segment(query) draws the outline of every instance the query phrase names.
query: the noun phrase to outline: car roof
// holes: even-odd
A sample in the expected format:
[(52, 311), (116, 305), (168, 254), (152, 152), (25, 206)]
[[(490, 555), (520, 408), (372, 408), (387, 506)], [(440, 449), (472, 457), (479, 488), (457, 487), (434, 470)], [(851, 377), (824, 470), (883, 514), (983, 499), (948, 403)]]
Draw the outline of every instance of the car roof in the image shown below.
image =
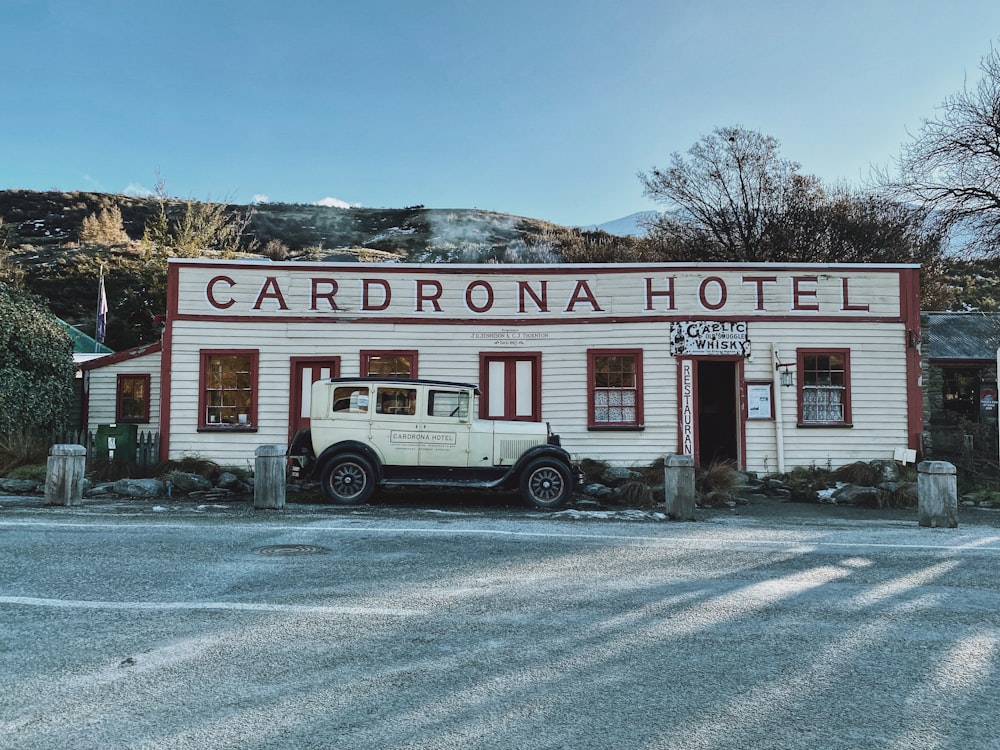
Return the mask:
[(364, 376), (366, 377), (342, 377), (330, 378), (324, 381), (334, 384), (359, 383), (368, 384), (386, 384), (444, 386), (473, 389), (478, 395), (479, 391), (478, 386), (468, 383), (427, 379), (398, 378), (386, 377)]

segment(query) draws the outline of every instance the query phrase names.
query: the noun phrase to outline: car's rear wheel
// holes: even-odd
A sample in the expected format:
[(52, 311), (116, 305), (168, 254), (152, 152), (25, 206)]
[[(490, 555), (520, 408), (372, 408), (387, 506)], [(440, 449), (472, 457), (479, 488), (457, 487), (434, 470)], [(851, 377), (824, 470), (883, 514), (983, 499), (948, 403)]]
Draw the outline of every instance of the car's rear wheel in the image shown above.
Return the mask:
[(539, 508), (550, 509), (561, 507), (569, 498), (572, 492), (572, 476), (569, 468), (563, 463), (554, 459), (541, 458), (530, 463), (521, 474), (520, 487), (522, 496), (529, 502)]
[(375, 491), (375, 473), (370, 463), (361, 456), (353, 454), (345, 454), (336, 457), (327, 462), (321, 474), (321, 485), (326, 498), (335, 503), (348, 505), (366, 503)]

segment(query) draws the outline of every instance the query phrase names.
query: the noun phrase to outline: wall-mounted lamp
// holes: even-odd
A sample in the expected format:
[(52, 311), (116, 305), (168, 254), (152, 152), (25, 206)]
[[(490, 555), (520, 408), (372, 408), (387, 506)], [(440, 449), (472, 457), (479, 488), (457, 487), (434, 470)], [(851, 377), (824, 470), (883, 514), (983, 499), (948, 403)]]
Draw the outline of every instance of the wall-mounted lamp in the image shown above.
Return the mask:
[(794, 367), (792, 363), (782, 363), (775, 356), (775, 370), (780, 372), (780, 384), (784, 387), (790, 387), (794, 385), (794, 371), (790, 368)]

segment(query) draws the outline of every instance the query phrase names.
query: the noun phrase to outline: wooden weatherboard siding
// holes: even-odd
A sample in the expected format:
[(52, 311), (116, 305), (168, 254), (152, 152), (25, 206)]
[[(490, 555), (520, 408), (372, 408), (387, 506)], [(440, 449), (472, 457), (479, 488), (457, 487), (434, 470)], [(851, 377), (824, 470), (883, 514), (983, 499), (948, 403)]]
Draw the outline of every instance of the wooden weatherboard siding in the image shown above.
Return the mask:
[[(643, 464), (679, 450), (678, 357), (671, 353), (671, 323), (689, 321), (744, 325), (750, 356), (740, 358), (740, 393), (746, 382), (779, 384), (771, 353), (776, 347), (782, 361), (795, 363), (796, 349), (850, 349), (852, 427), (798, 427), (796, 388), (783, 388), (781, 412), (786, 467), (891, 457), (895, 447), (915, 447), (911, 411), (920, 404), (909, 344), (919, 328), (916, 266), (808, 265), (653, 265), (551, 266), (280, 263), (181, 260), (170, 262), (168, 320), (163, 343), (163, 454), (172, 458), (194, 453), (227, 464), (246, 465), (258, 445), (287, 443), (290, 363), (297, 357), (340, 357), (342, 376), (359, 375), (361, 350), (417, 350), (421, 378), (479, 382), (481, 354), (541, 353), (541, 418), (550, 423), (574, 458), (598, 458), (617, 464)], [(254, 431), (198, 431), (200, 352), (205, 349), (257, 352), (257, 418)], [(642, 350), (644, 422), (640, 430), (591, 430), (587, 418), (587, 350)], [(746, 420), (746, 404), (740, 403), (740, 450), (743, 466), (755, 471), (776, 471), (776, 420)]]

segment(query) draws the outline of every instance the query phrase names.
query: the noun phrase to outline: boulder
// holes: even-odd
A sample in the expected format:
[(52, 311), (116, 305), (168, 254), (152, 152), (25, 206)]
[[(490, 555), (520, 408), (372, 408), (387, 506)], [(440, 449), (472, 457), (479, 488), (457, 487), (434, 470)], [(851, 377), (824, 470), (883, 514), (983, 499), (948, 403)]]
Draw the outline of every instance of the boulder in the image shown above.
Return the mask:
[(612, 494), (612, 490), (608, 487), (602, 484), (597, 483), (593, 483), (585, 486), (583, 491), (585, 495), (595, 498), (600, 499), (606, 498)]
[(832, 499), (834, 503), (841, 505), (851, 505), (870, 508), (883, 507), (884, 501), (882, 493), (878, 488), (853, 485), (845, 485), (833, 493)]
[(169, 476), (169, 481), (178, 492), (185, 493), (210, 490), (213, 486), (211, 481), (200, 475), (195, 473), (181, 472), (172, 472)]
[(627, 467), (608, 467), (603, 473), (601, 479), (603, 483), (609, 486), (614, 487), (620, 486), (629, 482), (641, 480), (641, 474)]
[(219, 475), (217, 482), (218, 487), (225, 489), (237, 491), (240, 489), (241, 482), (237, 476), (230, 472), (224, 472)]
[(880, 474), (883, 482), (896, 482), (900, 481), (902, 474), (900, 465), (893, 460), (884, 460), (880, 459), (869, 462), (869, 465)]
[(0, 491), (12, 494), (28, 494), (36, 492), (39, 487), (38, 483), (33, 480), (23, 479), (0, 478)]
[(155, 479), (124, 479), (117, 481), (114, 485), (114, 493), (128, 497), (147, 498), (162, 496), (166, 493), (166, 487), (164, 483)]

